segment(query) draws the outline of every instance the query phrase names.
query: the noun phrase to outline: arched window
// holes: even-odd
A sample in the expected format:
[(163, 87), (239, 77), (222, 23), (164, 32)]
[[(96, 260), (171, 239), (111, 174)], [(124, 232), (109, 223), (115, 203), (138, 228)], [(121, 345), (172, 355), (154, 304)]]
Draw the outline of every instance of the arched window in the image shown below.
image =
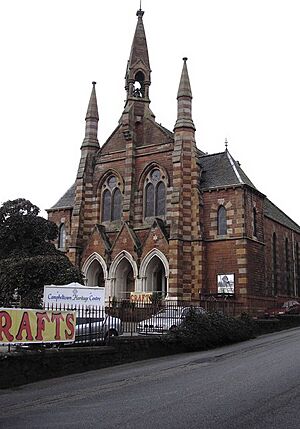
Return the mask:
[(119, 188), (116, 188), (113, 193), (112, 198), (112, 220), (117, 220), (121, 219), (121, 208), (122, 198), (121, 193)]
[(102, 222), (107, 222), (119, 220), (121, 219), (122, 211), (122, 195), (120, 189), (120, 184), (116, 176), (112, 175), (107, 178), (103, 185), (102, 200)]
[(65, 249), (66, 245), (66, 233), (65, 224), (63, 223), (59, 226), (58, 243), (58, 248), (61, 249)]
[(147, 175), (145, 183), (145, 197), (144, 208), (145, 218), (156, 216), (165, 216), (166, 212), (166, 178), (162, 171), (157, 168), (155, 168)]
[(166, 214), (165, 213), (165, 185), (163, 182), (159, 182), (156, 188), (156, 201), (157, 205), (156, 210), (158, 216)]
[(299, 244), (297, 241), (296, 246), (296, 266), (297, 284), (297, 295), (299, 298), (300, 294), (300, 265), (299, 256), (300, 258), (299, 251)]
[(218, 235), (226, 235), (227, 233), (227, 221), (226, 210), (224, 206), (222, 205), (221, 205), (218, 210), (217, 223), (218, 221)]
[(135, 78), (133, 94), (134, 97), (140, 98), (145, 96), (145, 85), (144, 83), (145, 79), (144, 74), (140, 71), (136, 73)]
[(272, 245), (272, 261), (273, 279), (273, 291), (274, 295), (277, 295), (278, 290), (277, 275), (277, 239), (275, 231), (273, 234)]
[(289, 264), (290, 266), (289, 255), (289, 245), (288, 238), (286, 238), (285, 241), (285, 251), (286, 269), (286, 281), (287, 289), (287, 293), (289, 296), (291, 291), (290, 288), (290, 275), (289, 268), (290, 270)]
[(111, 193), (107, 188), (103, 193), (103, 197), (102, 216), (102, 221), (108, 221), (110, 220), (111, 204)]
[(145, 212), (145, 217), (149, 217), (154, 216), (154, 187), (152, 183), (148, 183), (146, 187), (146, 191)]
[(256, 208), (253, 208), (253, 236), (256, 237), (257, 237), (257, 215)]

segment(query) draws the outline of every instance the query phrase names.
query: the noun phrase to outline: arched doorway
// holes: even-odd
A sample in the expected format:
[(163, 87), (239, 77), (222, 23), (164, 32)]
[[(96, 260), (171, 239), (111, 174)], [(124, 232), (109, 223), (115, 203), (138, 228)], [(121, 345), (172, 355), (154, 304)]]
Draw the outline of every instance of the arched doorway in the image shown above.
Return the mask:
[(114, 294), (116, 298), (121, 299), (130, 299), (130, 292), (133, 292), (135, 289), (135, 281), (133, 269), (131, 264), (127, 258), (123, 258), (118, 264), (116, 268), (115, 275), (115, 281)]
[[(86, 259), (82, 267), (82, 271), (85, 278), (85, 286), (94, 286), (105, 287), (107, 282), (107, 269), (106, 264), (104, 260), (98, 253), (94, 252)], [(106, 290), (106, 295), (108, 292)]]
[(95, 259), (89, 266), (86, 273), (85, 278), (86, 276), (86, 285), (89, 286), (94, 286), (105, 287), (105, 278), (103, 270), (101, 265), (98, 260)]
[(159, 257), (155, 255), (150, 260), (145, 271), (145, 278), (144, 282), (145, 286), (145, 292), (156, 292), (160, 293), (162, 297), (165, 297), (167, 293), (166, 274), (165, 270), (164, 265)]
[(141, 263), (140, 269), (141, 285), (141, 291), (146, 292), (158, 292), (162, 298), (166, 298), (168, 294), (169, 265), (167, 257), (158, 248), (154, 248), (144, 257)]

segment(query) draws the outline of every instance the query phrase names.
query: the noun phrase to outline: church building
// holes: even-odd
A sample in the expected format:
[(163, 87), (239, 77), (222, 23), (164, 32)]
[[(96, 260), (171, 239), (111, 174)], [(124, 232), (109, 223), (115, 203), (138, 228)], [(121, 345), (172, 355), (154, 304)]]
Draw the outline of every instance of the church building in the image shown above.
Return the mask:
[(81, 268), (87, 285), (105, 287), (106, 298), (129, 299), (132, 293), (157, 293), (167, 300), (195, 302), (202, 296), (225, 295), (243, 303), (245, 309), (263, 309), (276, 299), (280, 302), (300, 297), (300, 227), (278, 208), (261, 192), (256, 188), (226, 147), (222, 153), (206, 154), (196, 146), (195, 129), (192, 113), (192, 94), (187, 65), (187, 58), (183, 58), (182, 73), (178, 76), (177, 113), (172, 132), (157, 122), (150, 106), (151, 71), (143, 20), (144, 11), (137, 11), (137, 23), (129, 57), (125, 79), (126, 101), (119, 123), (106, 142), (100, 145), (97, 136), (99, 118), (95, 82), (93, 84), (86, 116), (85, 137), (81, 146), (81, 157), (75, 182), (48, 212), (49, 219), (59, 226), (57, 247), (66, 253), (72, 262)]

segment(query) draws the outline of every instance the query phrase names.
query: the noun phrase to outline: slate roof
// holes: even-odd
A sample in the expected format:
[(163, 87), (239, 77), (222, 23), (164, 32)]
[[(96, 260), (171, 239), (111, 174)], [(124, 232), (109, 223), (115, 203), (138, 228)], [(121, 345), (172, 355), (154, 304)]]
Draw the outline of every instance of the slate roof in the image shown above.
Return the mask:
[(57, 203), (52, 206), (49, 210), (63, 209), (68, 208), (73, 208), (74, 204), (76, 187), (76, 183), (74, 183), (67, 191), (57, 202)]
[(199, 161), (202, 171), (202, 176), (200, 180), (200, 184), (201, 190), (227, 186), (246, 184), (254, 189), (256, 189), (254, 185), (241, 168), (238, 162), (235, 161), (227, 150), (220, 153), (209, 155), (200, 156)]
[(269, 200), (266, 198), (264, 202), (264, 210), (265, 216), (299, 233), (300, 233), (300, 226), (295, 222), (291, 219), (282, 211), (274, 204)]
[[(237, 161), (234, 160), (228, 151), (210, 155), (199, 156), (199, 163), (202, 169), (202, 176), (200, 180), (200, 187), (202, 190), (211, 189), (219, 187), (230, 186), (242, 184), (245, 184), (256, 190), (257, 190), (255, 186), (244, 172)], [(300, 226), (291, 219), (273, 203), (269, 199), (265, 198), (264, 201), (264, 212), (265, 216), (291, 229), (300, 233)]]

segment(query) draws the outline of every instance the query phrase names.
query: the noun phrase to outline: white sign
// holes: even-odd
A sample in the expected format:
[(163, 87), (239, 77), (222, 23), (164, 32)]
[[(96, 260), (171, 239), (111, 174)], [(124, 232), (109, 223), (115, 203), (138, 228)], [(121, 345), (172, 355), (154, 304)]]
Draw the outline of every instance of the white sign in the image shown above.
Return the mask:
[(68, 285), (48, 285), (44, 286), (44, 291), (43, 302), (44, 306), (66, 306), (75, 308), (80, 306), (81, 307), (103, 307), (105, 304), (105, 288), (97, 287), (92, 287), (84, 286), (78, 283), (72, 283)]
[(217, 277), (218, 289), (218, 293), (230, 294), (234, 294), (234, 285), (235, 287), (234, 280), (234, 274), (219, 274)]

